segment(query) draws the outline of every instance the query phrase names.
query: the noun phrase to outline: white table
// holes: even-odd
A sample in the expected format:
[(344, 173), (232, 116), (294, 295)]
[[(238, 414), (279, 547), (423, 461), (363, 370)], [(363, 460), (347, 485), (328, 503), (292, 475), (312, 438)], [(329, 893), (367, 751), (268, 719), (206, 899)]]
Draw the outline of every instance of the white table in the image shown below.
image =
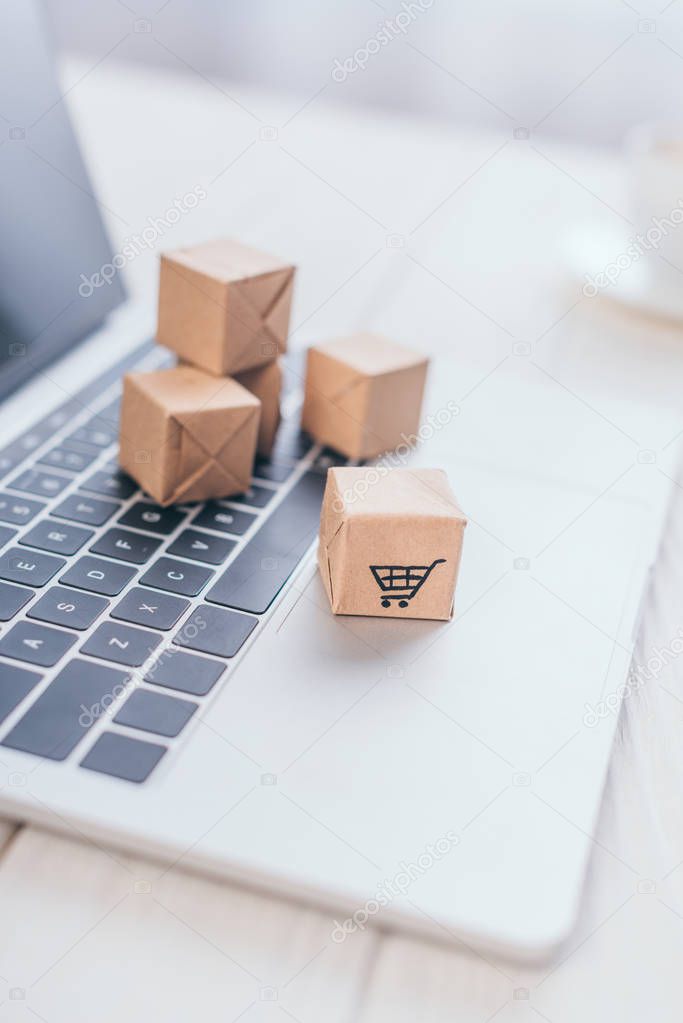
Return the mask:
[[(619, 169), (611, 155), (502, 136), (464, 134), (450, 127), (331, 108), (323, 89), (309, 104), (209, 82), (188, 69), (156, 76), (106, 60), (91, 71), (85, 63), (68, 63), (64, 81), (116, 246), (198, 185), (208, 197), (159, 238), (157, 250), (227, 232), (292, 258), (301, 266), (294, 320), (295, 344), (365, 325), (433, 351), (454, 350), (462, 362), (459, 400), (464, 403), (504, 362), (523, 357), (537, 362), (539, 374), (619, 430), (612, 402), (657, 393), (664, 410), (682, 401), (683, 341), (681, 329), (628, 315), (606, 302), (584, 298), (565, 271), (557, 250), (564, 232), (579, 221), (628, 217)], [(42, 1019), (51, 1022), (260, 1019), (392, 1021), (581, 1020), (678, 1020), (683, 987), (682, 812), (683, 663), (673, 663), (626, 701), (578, 926), (556, 961), (533, 969), (372, 929), (333, 946), (327, 917), (311, 909), (176, 871), (159, 880), (155, 866), (100, 849), (73, 832), (63, 836), (0, 824), (0, 1021)], [(678, 488), (639, 639), (639, 659), (671, 640), (683, 623), (683, 502)], [(150, 302), (155, 298), (156, 255), (150, 252), (130, 264), (132, 290)]]

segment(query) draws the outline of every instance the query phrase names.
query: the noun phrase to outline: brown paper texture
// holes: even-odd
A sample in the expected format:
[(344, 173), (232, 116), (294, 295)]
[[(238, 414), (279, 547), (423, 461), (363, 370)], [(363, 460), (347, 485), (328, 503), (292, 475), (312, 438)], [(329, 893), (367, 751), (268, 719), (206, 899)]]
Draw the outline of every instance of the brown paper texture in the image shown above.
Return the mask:
[(261, 415), (257, 443), (257, 453), (266, 459), (271, 453), (281, 418), (280, 407), (280, 396), (282, 388), (283, 374), (281, 364), (277, 360), (262, 367), (255, 368), (236, 375), (235, 379), (261, 401)]
[(447, 620), (452, 617), (466, 519), (451, 490), (445, 473), (439, 469), (382, 469), (378, 467), (344, 468), (329, 469), (322, 508), (318, 554), (319, 569), (334, 614)]
[(217, 375), (231, 375), (272, 361), (286, 350), (295, 268), (275, 257), (230, 240), (217, 240), (190, 248), (180, 249), (163, 255), (161, 259), (158, 313), (157, 341), (176, 352), (181, 359)]
[(356, 460), (372, 458), (396, 447), (417, 433), (428, 363), (427, 359), (379, 335), (362, 333), (313, 346), (308, 353), (302, 427), (318, 441)]
[(188, 365), (149, 373), (128, 374), (124, 377), (121, 419), (119, 460), (122, 467), (151, 496), (161, 505), (229, 496), (245, 491), (249, 488), (260, 417), (260, 401), (232, 378), (216, 378)]

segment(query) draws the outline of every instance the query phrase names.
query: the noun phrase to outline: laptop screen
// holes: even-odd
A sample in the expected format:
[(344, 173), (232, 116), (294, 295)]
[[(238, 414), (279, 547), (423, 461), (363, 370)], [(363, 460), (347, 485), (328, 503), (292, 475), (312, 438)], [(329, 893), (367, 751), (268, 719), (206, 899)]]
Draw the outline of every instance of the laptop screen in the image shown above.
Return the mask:
[(9, 393), (93, 329), (124, 297), (119, 275), (95, 288), (84, 285), (101, 267), (111, 263), (112, 250), (102, 222), (101, 210), (81, 156), (57, 79), (41, 7), (37, 0), (11, 0), (0, 5), (0, 272), (0, 397)]

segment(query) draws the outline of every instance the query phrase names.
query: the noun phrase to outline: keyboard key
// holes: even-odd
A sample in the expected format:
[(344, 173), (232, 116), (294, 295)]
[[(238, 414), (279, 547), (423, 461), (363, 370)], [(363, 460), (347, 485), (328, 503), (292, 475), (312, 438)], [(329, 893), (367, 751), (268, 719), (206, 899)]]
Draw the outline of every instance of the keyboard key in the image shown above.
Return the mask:
[(161, 535), (167, 535), (173, 532), (184, 519), (185, 515), (173, 508), (163, 508), (157, 505), (141, 502), (137, 502), (128, 509), (122, 517), (118, 520), (119, 524), (136, 528)]
[[(81, 652), (99, 658), (134, 667), (138, 667), (144, 663), (161, 641), (161, 636), (151, 632), (108, 621), (100, 625), (81, 648)], [(0, 653), (2, 642), (0, 639)]]
[(202, 652), (228, 658), (235, 656), (258, 623), (258, 619), (249, 615), (206, 605), (202, 605), (196, 609), (173, 638), (173, 643)]
[(24, 434), (14, 442), (18, 448), (27, 454), (36, 449), (48, 439), (49, 433), (40, 430), (39, 426)]
[(111, 732), (104, 732), (98, 739), (92, 749), (81, 762), (82, 768), (103, 773), (127, 781), (138, 783), (144, 782), (166, 752), (167, 748), (161, 745), (131, 738)]
[(117, 471), (111, 473), (98, 471), (81, 484), (82, 489), (120, 500), (126, 500), (135, 493), (138, 487), (129, 477)]
[(121, 399), (119, 396), (98, 413), (97, 419), (102, 421), (106, 424), (107, 428), (118, 431), (120, 417)]
[(161, 557), (150, 567), (140, 580), (142, 584), (185, 596), (196, 596), (207, 582), (213, 575), (213, 571), (170, 558)]
[[(55, 426), (55, 419), (59, 417), (61, 409), (49, 414), (47, 418), (43, 419), (36, 423), (27, 431), (12, 442), (9, 448), (21, 451), (25, 454), (34, 450), (50, 439), (59, 426)], [(5, 448), (3, 454), (9, 449)], [(63, 420), (61, 425), (68, 420)]]
[(284, 482), (291, 474), (296, 466), (292, 464), (277, 463), (265, 458), (257, 458), (254, 467), (254, 475), (260, 478), (271, 482), (278, 483)]
[(47, 590), (29, 611), (27, 617), (52, 624), (82, 630), (89, 628), (97, 618), (101, 614), (108, 608), (110, 602), (101, 597), (56, 585)]
[(73, 555), (94, 535), (92, 531), (75, 526), (63, 524), (48, 519), (37, 522), (21, 539), (20, 544), (55, 553), (66, 555)]
[(64, 447), (57, 447), (42, 455), (39, 460), (40, 464), (59, 468), (70, 473), (77, 473), (86, 470), (97, 456), (97, 452), (93, 451), (87, 452), (83, 451), (70, 450)]
[(4, 492), (0, 494), (0, 520), (12, 524), (23, 525), (27, 523), (46, 506), (42, 502), (34, 501), (27, 499), (13, 496)]
[(66, 564), (65, 560), (40, 553), (27, 551), (14, 546), (0, 555), (0, 578), (8, 581), (21, 583), (31, 586), (41, 586), (48, 582)]
[(18, 612), (35, 594), (33, 591), (4, 583), (0, 581), (0, 621), (5, 622), (13, 618)]
[(5, 447), (0, 450), (0, 475), (4, 476), (21, 463), (22, 460), (26, 457), (26, 453), (17, 446), (16, 442)]
[(47, 428), (53, 433), (65, 425), (73, 415), (80, 410), (78, 401), (75, 400), (60, 407), (48, 416), (44, 422)]
[(20, 464), (28, 455), (50, 439), (54, 432), (54, 428), (50, 424), (48, 420), (42, 422), (0, 450), (0, 472), (6, 472)]
[(162, 541), (155, 537), (144, 536), (124, 529), (111, 528), (89, 549), (94, 553), (103, 555), (134, 564), (143, 564), (156, 552)]
[(112, 699), (123, 691), (128, 676), (124, 672), (83, 660), (75, 659), (65, 665), (52, 682), (3, 740), (2, 745), (54, 760), (64, 760), (107, 708)]
[(204, 696), (210, 691), (226, 669), (226, 664), (174, 650), (164, 650), (145, 675), (145, 681), (160, 686), (196, 696)]
[(206, 599), (211, 602), (258, 614), (265, 612), (314, 540), (318, 529), (321, 503), (325, 484), (325, 475), (310, 471), (302, 476), (287, 495), (209, 591)]
[(17, 535), (17, 531), (4, 526), (0, 526), (0, 547), (4, 546), (10, 541)]
[(230, 498), (231, 503), (246, 504), (256, 508), (264, 508), (276, 495), (277, 491), (268, 489), (254, 484), (252, 484), (247, 491), (243, 494)]
[(282, 423), (276, 437), (273, 453), (274, 458), (290, 458), (296, 461), (305, 456), (311, 449), (314, 443), (309, 435), (300, 430), (298, 424), (294, 419)]
[(63, 491), (71, 482), (70, 478), (50, 474), (34, 469), (28, 469), (6, 485), (20, 491), (23, 491), (43, 497), (54, 497)]
[(0, 453), (0, 475), (3, 477), (16, 467), (25, 457), (24, 453), (18, 450), (10, 448), (5, 448)]
[(193, 521), (192, 525), (227, 533), (234, 535), (243, 535), (257, 519), (253, 514), (224, 507), (213, 502), (208, 502), (202, 510)]
[(48, 667), (54, 665), (76, 641), (77, 636), (33, 623), (26, 620), (17, 623), (0, 640), (0, 655), (10, 657), (38, 665)]
[(186, 529), (178, 536), (168, 548), (168, 552), (179, 557), (189, 558), (212, 565), (222, 564), (236, 545), (236, 541), (214, 536), (191, 529)]
[(107, 501), (100, 500), (78, 493), (67, 496), (57, 507), (52, 510), (51, 514), (57, 517), (95, 526), (102, 525), (119, 510), (120, 505)]
[(128, 699), (114, 719), (114, 723), (172, 738), (178, 736), (198, 708), (197, 703), (138, 688)]
[(4, 721), (41, 680), (42, 676), (34, 672), (10, 664), (0, 663), (0, 722)]
[(96, 416), (95, 420), (81, 427), (68, 436), (65, 441), (65, 445), (71, 442), (86, 445), (97, 450), (101, 450), (110, 446), (116, 441), (116, 431), (108, 426), (104, 420), (97, 420)]
[(171, 629), (191, 604), (188, 600), (165, 593), (151, 593), (146, 589), (135, 587), (127, 592), (111, 613), (112, 618), (163, 630)]
[[(62, 583), (106, 596), (117, 596), (135, 574), (135, 570), (120, 564), (115, 564), (95, 557), (85, 556), (70, 567), (60, 579)], [(2, 573), (0, 566), (0, 578)]]
[[(84, 425), (85, 428), (92, 429), (101, 429), (117, 433), (117, 422), (120, 410), (121, 398), (118, 398), (104, 409), (94, 414)], [(113, 421), (109, 410), (118, 409), (115, 413)]]

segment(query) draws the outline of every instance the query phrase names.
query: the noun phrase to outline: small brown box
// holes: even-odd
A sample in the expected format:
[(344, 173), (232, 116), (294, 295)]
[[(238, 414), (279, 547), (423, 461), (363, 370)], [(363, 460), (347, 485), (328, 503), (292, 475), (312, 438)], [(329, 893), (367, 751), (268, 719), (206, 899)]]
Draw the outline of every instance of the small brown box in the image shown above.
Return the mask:
[(318, 564), (332, 610), (336, 614), (447, 620), (451, 617), (466, 520), (450, 488), (446, 474), (440, 469), (384, 469), (380, 466), (332, 468), (328, 472), (321, 517)]
[(261, 403), (261, 414), (257, 444), (257, 453), (266, 459), (271, 454), (275, 438), (280, 422), (280, 398), (283, 374), (281, 364), (277, 360), (262, 367), (255, 368), (236, 375), (235, 379), (244, 387), (259, 399)]
[(249, 489), (260, 414), (260, 402), (232, 378), (216, 378), (193, 367), (180, 366), (155, 372), (129, 374), (124, 377), (119, 456), (121, 466), (161, 505), (229, 496)]
[(314, 346), (308, 353), (302, 427), (319, 442), (330, 446), (353, 459), (369, 459), (407, 442), (417, 433), (428, 362), (426, 358), (379, 335), (361, 333)]
[(218, 240), (165, 254), (161, 257), (157, 341), (178, 353), (181, 359), (217, 375), (229, 375), (270, 362), (286, 350), (295, 268), (275, 257), (230, 240)]

